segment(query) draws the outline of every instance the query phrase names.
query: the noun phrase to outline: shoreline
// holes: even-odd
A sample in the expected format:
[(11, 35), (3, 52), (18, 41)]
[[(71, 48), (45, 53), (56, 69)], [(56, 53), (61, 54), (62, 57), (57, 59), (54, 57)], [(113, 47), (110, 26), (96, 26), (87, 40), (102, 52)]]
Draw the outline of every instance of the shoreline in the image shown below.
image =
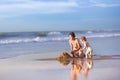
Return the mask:
[[(119, 60), (120, 59), (120, 55), (111, 55), (109, 56), (94, 56), (90, 59), (95, 60), (117, 60), (118, 59)], [(35, 60), (44, 61), (48, 61), (46, 60), (50, 61), (53, 60), (57, 60), (57, 56), (56, 58), (45, 58), (37, 59)], [(71, 57), (71, 58), (65, 60), (78, 59), (84, 60), (86, 58), (78, 58), (80, 57), (76, 58), (78, 57), (74, 58)]]

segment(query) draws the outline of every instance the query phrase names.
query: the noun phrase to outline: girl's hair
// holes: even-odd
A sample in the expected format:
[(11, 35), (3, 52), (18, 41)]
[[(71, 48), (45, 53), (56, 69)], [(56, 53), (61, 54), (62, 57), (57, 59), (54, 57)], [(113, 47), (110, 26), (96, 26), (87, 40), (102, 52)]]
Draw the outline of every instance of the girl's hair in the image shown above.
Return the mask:
[(75, 33), (73, 32), (71, 32), (68, 34), (75, 38)]
[(79, 39), (86, 41), (87, 41), (86, 37), (84, 36), (83, 36)]

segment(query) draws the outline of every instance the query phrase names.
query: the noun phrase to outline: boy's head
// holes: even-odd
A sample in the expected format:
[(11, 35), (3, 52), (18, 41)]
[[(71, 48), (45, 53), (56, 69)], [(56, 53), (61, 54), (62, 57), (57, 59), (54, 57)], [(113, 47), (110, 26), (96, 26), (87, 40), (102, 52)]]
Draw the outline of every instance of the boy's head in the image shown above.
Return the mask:
[(82, 41), (87, 41), (86, 37), (84, 36), (83, 36), (79, 39)]

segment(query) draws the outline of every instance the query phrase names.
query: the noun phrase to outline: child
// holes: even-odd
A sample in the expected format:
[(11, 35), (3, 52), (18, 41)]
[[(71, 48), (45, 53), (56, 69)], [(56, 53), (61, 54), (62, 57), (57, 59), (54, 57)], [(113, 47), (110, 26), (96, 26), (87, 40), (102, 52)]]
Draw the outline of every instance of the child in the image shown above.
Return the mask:
[(81, 51), (86, 50), (85, 54), (86, 58), (92, 58), (92, 49), (87, 41), (86, 37), (84, 36), (83, 35), (80, 39), (80, 40), (83, 44), (84, 47), (80, 50), (83, 50)]
[(81, 46), (78, 39), (74, 37), (76, 36), (75, 35), (74, 32), (70, 32), (69, 35), (69, 41), (71, 53), (73, 57), (77, 57), (75, 56), (80, 57), (78, 56), (83, 57), (81, 55), (83, 54), (82, 51), (80, 51)]

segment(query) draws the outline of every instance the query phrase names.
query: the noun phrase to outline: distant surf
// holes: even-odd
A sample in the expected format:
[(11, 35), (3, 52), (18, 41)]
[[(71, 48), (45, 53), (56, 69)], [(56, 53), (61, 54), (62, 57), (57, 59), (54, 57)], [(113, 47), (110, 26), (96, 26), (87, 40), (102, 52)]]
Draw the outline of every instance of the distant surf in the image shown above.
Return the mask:
[[(10, 32), (0, 33), (0, 44), (6, 44), (17, 43), (21, 43), (36, 42), (40, 42), (55, 41), (63, 41), (68, 40), (68, 35), (69, 31), (57, 31), (59, 32), (55, 31), (51, 31), (49, 32)], [(75, 31), (76, 34), (78, 38), (83, 35), (87, 37), (88, 38), (98, 38), (113, 37), (120, 37), (120, 30), (90, 30), (92, 31), (88, 30), (90, 31)]]

